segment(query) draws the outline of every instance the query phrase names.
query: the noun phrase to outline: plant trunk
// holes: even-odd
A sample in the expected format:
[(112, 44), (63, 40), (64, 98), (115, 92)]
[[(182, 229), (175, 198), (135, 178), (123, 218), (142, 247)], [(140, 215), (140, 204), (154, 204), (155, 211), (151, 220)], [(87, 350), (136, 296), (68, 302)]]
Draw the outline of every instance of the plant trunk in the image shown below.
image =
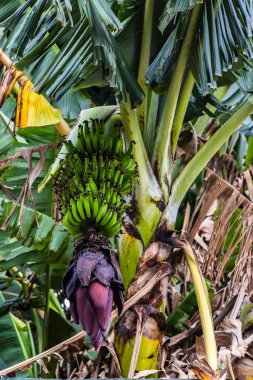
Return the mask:
[(129, 287), (126, 296), (127, 300), (137, 293), (142, 292), (144, 286), (150, 283), (153, 285), (150, 292), (143, 294), (141, 301), (128, 310), (119, 320), (116, 326), (115, 333), (115, 347), (119, 360), (123, 377), (133, 377), (136, 371), (151, 370), (155, 370), (151, 377), (155, 377), (161, 344), (164, 336), (165, 326), (165, 318), (161, 310), (167, 295), (167, 286), (164, 292), (162, 284), (164, 279), (169, 279), (173, 276), (173, 271), (169, 264), (164, 261), (168, 259), (171, 250), (164, 244), (157, 242), (153, 242), (146, 250), (139, 263), (138, 270), (134, 279)]

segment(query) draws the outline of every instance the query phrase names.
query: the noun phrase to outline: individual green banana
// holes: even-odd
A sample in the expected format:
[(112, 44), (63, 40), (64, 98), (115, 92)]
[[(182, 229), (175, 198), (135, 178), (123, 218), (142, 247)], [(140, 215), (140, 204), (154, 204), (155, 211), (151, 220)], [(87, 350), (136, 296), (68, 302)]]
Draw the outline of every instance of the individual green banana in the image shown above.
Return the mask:
[(88, 153), (92, 153), (93, 149), (92, 148), (90, 136), (87, 134), (85, 137), (85, 144), (86, 150)]
[(134, 147), (134, 143), (131, 141), (129, 145), (129, 147), (127, 151), (121, 155), (120, 160), (124, 160), (125, 158), (129, 157), (133, 159), (134, 157), (133, 158)]
[(117, 182), (121, 173), (120, 169), (119, 171), (118, 169), (116, 172), (115, 170), (114, 179), (115, 184), (117, 184)]
[(98, 150), (98, 137), (96, 133), (93, 133), (91, 136), (91, 143), (93, 151), (93, 152), (97, 152)]
[(113, 211), (112, 214), (111, 218), (108, 221), (104, 226), (106, 228), (110, 228), (116, 223), (118, 219), (118, 215), (116, 211)]
[(113, 215), (113, 211), (112, 209), (108, 209), (106, 214), (103, 218), (100, 223), (101, 226), (105, 226), (112, 216)]
[(115, 235), (119, 232), (121, 227), (122, 227), (122, 221), (120, 220), (118, 220), (115, 224), (108, 228), (105, 228), (103, 231), (104, 233), (107, 237), (111, 237)]
[(112, 205), (116, 205), (121, 201), (122, 197), (115, 189), (113, 192), (111, 203)]
[(122, 155), (123, 151), (123, 141), (120, 137), (120, 139), (116, 140), (116, 143), (114, 148), (113, 148), (115, 155)]
[(96, 223), (99, 224), (100, 224), (101, 221), (105, 215), (108, 209), (108, 204), (104, 202), (100, 207), (96, 218)]
[(116, 184), (117, 186), (121, 186), (123, 182), (124, 178), (124, 173), (120, 173), (120, 175), (118, 177)]
[(83, 154), (85, 153), (85, 144), (84, 144), (82, 132), (80, 127), (79, 126), (78, 133), (78, 137), (76, 145), (78, 151)]
[(67, 212), (65, 215), (70, 224), (74, 227), (78, 227), (80, 224), (81, 223), (77, 222), (73, 217), (71, 208), (70, 210), (69, 208)]
[(99, 209), (99, 202), (97, 196), (95, 199), (94, 197), (93, 206), (93, 211), (92, 218), (95, 219), (97, 217)]
[(74, 165), (74, 170), (76, 170), (79, 175), (82, 175), (84, 171), (84, 168), (83, 163), (79, 155), (77, 154), (75, 154), (74, 157), (75, 160)]
[(85, 143), (86, 132), (88, 127), (88, 125), (85, 121), (84, 123), (80, 124), (80, 133), (82, 144), (83, 142), (84, 147), (86, 146)]
[(136, 165), (135, 161), (129, 157), (121, 161), (121, 165), (124, 171), (125, 170), (134, 170), (134, 169)]
[(76, 171), (75, 174), (72, 178), (73, 180), (73, 184), (74, 184), (78, 187), (76, 188), (80, 190), (78, 191), (82, 190), (80, 191), (85, 192), (84, 188), (82, 184), (82, 180), (78, 173)]
[(91, 211), (89, 199), (88, 197), (84, 197), (80, 198), (82, 202), (83, 208), (85, 211), (85, 213), (88, 219), (92, 218), (91, 217)]
[(84, 166), (83, 164), (84, 168), (83, 172), (84, 174), (87, 173), (89, 170), (89, 165), (90, 161), (88, 157), (85, 157), (84, 160)]
[(64, 143), (66, 149), (70, 155), (74, 155), (72, 154), (76, 153), (76, 149), (73, 144), (72, 141), (68, 140), (67, 139)]
[(79, 232), (76, 227), (72, 225), (69, 221), (68, 217), (65, 215), (63, 218), (62, 223), (67, 229), (71, 234), (76, 235), (79, 233)]
[(105, 135), (103, 134), (101, 134), (99, 138), (99, 149), (101, 152), (105, 151)]
[(112, 204), (112, 200), (114, 192), (114, 188), (112, 187), (111, 186), (110, 193), (110, 204)]
[(121, 192), (125, 195), (131, 191), (131, 183), (128, 181), (127, 181), (123, 183), (121, 187)]
[(106, 182), (104, 179), (100, 186), (100, 189), (99, 189), (101, 193), (102, 196), (105, 196), (106, 192)]
[(111, 198), (110, 191), (111, 187), (110, 186), (110, 182), (109, 185), (107, 185), (105, 196), (106, 202), (109, 203), (110, 201), (110, 196)]
[(105, 164), (102, 154), (99, 154), (97, 159), (98, 165), (98, 179), (99, 183), (103, 178), (104, 180), (105, 174)]
[(71, 199), (70, 202), (72, 214), (73, 217), (76, 222), (81, 223), (82, 221), (82, 220), (78, 213), (77, 209), (77, 205), (75, 201), (76, 200)]
[(83, 198), (82, 194), (79, 199), (76, 201), (78, 214), (79, 214), (82, 219), (82, 220), (86, 220), (87, 217), (86, 216), (85, 212), (83, 208), (83, 204), (81, 198), (82, 196)]
[(99, 167), (99, 182), (103, 181), (106, 177), (106, 173), (105, 166), (101, 167)]
[(93, 196), (97, 196), (98, 194), (98, 189), (96, 184), (92, 178), (93, 177), (89, 177), (88, 181), (89, 185), (90, 188), (93, 195)]
[(92, 192), (90, 192), (88, 196), (89, 203), (90, 207), (91, 217), (89, 218), (92, 218), (93, 212), (94, 200)]

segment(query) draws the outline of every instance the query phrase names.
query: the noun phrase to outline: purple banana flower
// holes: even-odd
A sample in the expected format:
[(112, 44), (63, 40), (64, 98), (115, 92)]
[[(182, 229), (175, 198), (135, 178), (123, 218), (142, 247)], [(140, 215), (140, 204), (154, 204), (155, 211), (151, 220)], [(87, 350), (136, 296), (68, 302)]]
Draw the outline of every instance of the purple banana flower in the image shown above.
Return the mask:
[(75, 323), (81, 323), (83, 328), (90, 337), (92, 343), (97, 350), (104, 338), (106, 330), (108, 326), (113, 305), (113, 301), (115, 301), (120, 314), (123, 308), (123, 299), (122, 290), (124, 290), (123, 284), (118, 264), (114, 254), (107, 251), (106, 254), (91, 252), (87, 250), (83, 250), (77, 259), (73, 259), (66, 271), (63, 280), (63, 288), (66, 296), (70, 302), (71, 315)]

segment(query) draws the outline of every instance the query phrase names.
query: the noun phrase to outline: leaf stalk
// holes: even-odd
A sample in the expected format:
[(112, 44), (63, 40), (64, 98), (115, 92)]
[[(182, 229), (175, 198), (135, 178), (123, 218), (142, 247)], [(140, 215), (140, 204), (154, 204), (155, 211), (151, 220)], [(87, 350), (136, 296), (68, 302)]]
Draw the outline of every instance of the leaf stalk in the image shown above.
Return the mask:
[(173, 186), (168, 205), (166, 207), (163, 214), (162, 219), (167, 224), (167, 228), (174, 230), (178, 209), (185, 195), (199, 174), (205, 167), (209, 161), (237, 129), (241, 124), (253, 111), (253, 103), (249, 98), (241, 108), (234, 113), (202, 147), (185, 167), (177, 178)]
[(135, 142), (134, 152), (134, 156), (138, 166), (138, 181), (135, 188), (136, 216), (136, 226), (143, 240), (144, 246), (147, 246), (153, 235), (161, 215), (161, 212), (157, 205), (162, 200), (162, 195), (160, 187), (152, 170), (141, 134), (135, 110), (131, 109), (130, 103), (120, 104), (120, 108), (125, 136), (128, 142), (133, 141)]
[(168, 179), (167, 174), (169, 170), (171, 159), (169, 149), (171, 142), (171, 133), (175, 115), (177, 105), (184, 74), (193, 39), (195, 34), (196, 28), (202, 5), (201, 4), (197, 4), (192, 11), (187, 29), (181, 48), (175, 69), (168, 91), (165, 102), (164, 109), (158, 129), (152, 160), (152, 164), (156, 167), (159, 180), (166, 199), (168, 199)]
[(198, 304), (199, 311), (203, 334), (205, 350), (207, 361), (210, 366), (214, 371), (218, 369), (217, 353), (217, 349), (213, 322), (211, 308), (207, 289), (205, 281), (199, 268), (194, 254), (192, 249), (187, 241), (183, 241), (183, 249), (192, 277)]
[(141, 130), (145, 127), (145, 116), (147, 105), (147, 89), (145, 75), (147, 69), (149, 65), (150, 57), (150, 53), (152, 30), (152, 25), (154, 5), (154, 0), (145, 0), (145, 6), (143, 24), (143, 28), (141, 45), (140, 54), (139, 68), (138, 75), (138, 81), (145, 95), (144, 99), (137, 111), (138, 119)]
[(174, 156), (176, 151), (178, 140), (183, 123), (186, 112), (192, 92), (195, 82), (195, 80), (190, 69), (189, 69), (186, 75), (186, 77), (183, 85), (181, 90), (178, 102), (176, 109), (173, 125), (172, 130), (172, 156)]

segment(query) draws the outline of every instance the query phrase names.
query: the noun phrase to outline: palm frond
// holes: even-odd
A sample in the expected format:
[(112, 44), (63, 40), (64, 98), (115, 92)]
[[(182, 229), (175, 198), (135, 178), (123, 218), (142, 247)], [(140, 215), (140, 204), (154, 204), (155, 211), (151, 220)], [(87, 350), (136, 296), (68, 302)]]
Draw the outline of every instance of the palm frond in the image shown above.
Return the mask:
[[(52, 6), (48, 0), (40, 0), (36, 3), (27, 2), (16, 9), (16, 12), (2, 21), (5, 28), (0, 42), (7, 54), (15, 54), (18, 68), (23, 69), (29, 66), (29, 72), (44, 70), (44, 75), (39, 78), (32, 78), (37, 90), (51, 98), (58, 100), (74, 85), (78, 85), (79, 81), (85, 82), (98, 68), (101, 74), (96, 77), (95, 85), (110, 85), (114, 90), (119, 101), (126, 102), (128, 93), (133, 105), (141, 102), (143, 95), (137, 81), (132, 74), (115, 40), (118, 34), (124, 27), (110, 7), (109, 3), (98, 0), (86, 3), (63, 0), (54, 1)], [(50, 64), (46, 65), (44, 58), (46, 53), (56, 55)]]
[[(253, 29), (253, 23), (252, 0), (250, 2), (243, 0), (238, 1), (230, 0), (213, 0), (204, 3), (197, 30), (188, 62), (194, 76), (200, 92), (203, 96), (219, 86), (219, 78), (223, 77), (228, 72), (234, 74), (243, 68), (246, 70), (250, 68), (253, 55), (252, 35)], [(146, 75), (148, 85), (153, 88), (166, 87), (170, 80), (170, 76), (173, 71), (174, 63), (180, 48), (180, 40), (183, 36), (188, 21), (189, 13), (189, 9), (194, 5), (193, 1), (182, 2), (180, 1), (168, 1), (165, 13), (169, 20), (168, 24), (169, 36), (164, 45), (149, 68)]]
[(175, 17), (178, 13), (187, 11), (193, 8), (196, 4), (196, 3), (200, 3), (204, 2), (200, 0), (168, 0), (166, 5), (160, 18), (160, 21), (158, 26), (161, 32), (163, 33), (166, 28), (169, 24)]
[(111, 86), (116, 88), (116, 97), (120, 103), (126, 103), (129, 95), (132, 105), (138, 105), (143, 98), (143, 94), (141, 89), (136, 80), (132, 75), (125, 60), (121, 54), (121, 53), (113, 35), (111, 34), (107, 24), (107, 19), (103, 18), (104, 12), (102, 13), (99, 6), (100, 1), (95, 2), (87, 1), (86, 9), (86, 13), (89, 20), (94, 50), (94, 55), (95, 61), (102, 61), (105, 71), (107, 80), (108, 80)]
[(217, 88), (217, 83), (218, 77), (222, 77), (223, 73), (228, 71), (235, 72), (243, 67), (247, 68), (251, 66), (250, 60), (253, 58), (253, 47), (251, 39), (253, 28), (253, 14), (249, 7), (248, 2), (242, 1), (223, 0), (222, 2), (209, 1), (204, 4), (203, 16), (200, 27), (199, 32), (196, 36), (193, 53), (190, 58), (190, 65), (200, 90), (203, 94), (207, 93), (213, 88)]

